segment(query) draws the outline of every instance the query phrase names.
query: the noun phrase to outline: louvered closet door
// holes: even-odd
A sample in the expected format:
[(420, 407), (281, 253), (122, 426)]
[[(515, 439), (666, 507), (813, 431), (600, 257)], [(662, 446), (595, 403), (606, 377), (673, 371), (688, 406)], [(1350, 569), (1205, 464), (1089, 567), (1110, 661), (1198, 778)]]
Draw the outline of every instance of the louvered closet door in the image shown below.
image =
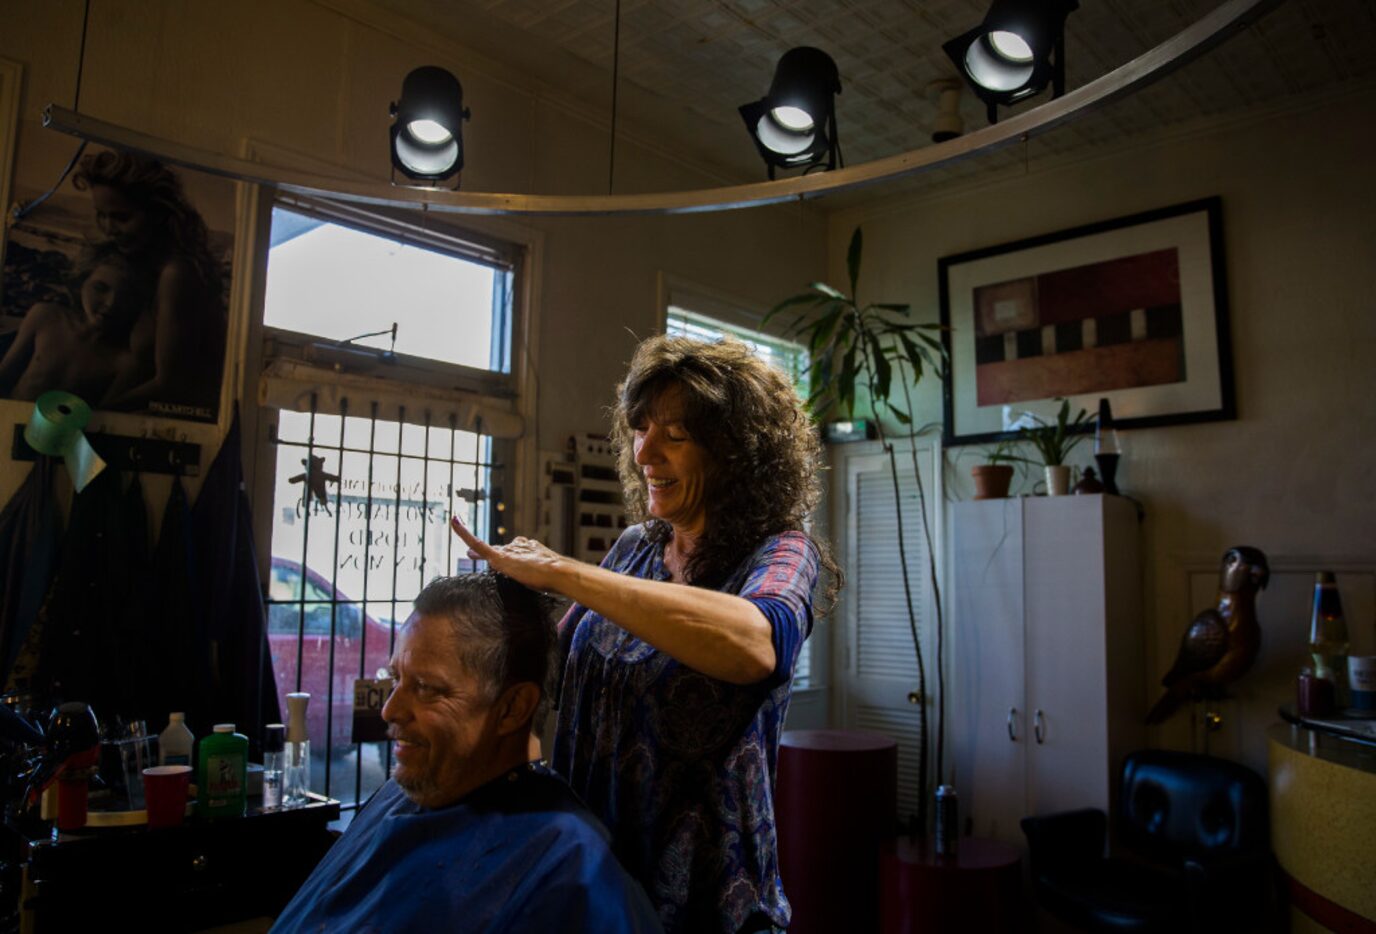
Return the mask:
[[(921, 734), (919, 708), (907, 699), (918, 687), (917, 668), (899, 561), (898, 518), (888, 457), (881, 453), (857, 453), (846, 458), (846, 523), (844, 548), (847, 579), (842, 614), (846, 627), (840, 706), (844, 726), (892, 735), (898, 744), (898, 811), (901, 820), (916, 811)], [(936, 697), (934, 617), (927, 544), (923, 531), (911, 455), (905, 450), (898, 455), (904, 543), (919, 634), (923, 644), (929, 698)], [(941, 493), (934, 480), (937, 449), (932, 444), (920, 444), (917, 451), (929, 514)], [(936, 730), (936, 704), (929, 703), (928, 730)], [(933, 535), (939, 535), (939, 523), (933, 522)]]

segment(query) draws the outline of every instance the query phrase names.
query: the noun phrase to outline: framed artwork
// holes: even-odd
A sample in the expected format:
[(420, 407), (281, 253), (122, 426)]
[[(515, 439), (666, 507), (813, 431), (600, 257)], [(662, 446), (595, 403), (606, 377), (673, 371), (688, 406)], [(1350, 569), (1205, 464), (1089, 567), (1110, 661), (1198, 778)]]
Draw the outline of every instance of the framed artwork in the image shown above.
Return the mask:
[(1028, 412), (1053, 420), (1061, 398), (1069, 399), (1071, 410), (1097, 411), (1099, 398), (1109, 399), (1117, 427), (1140, 428), (1235, 418), (1220, 199), (1214, 197), (946, 257), (939, 260), (940, 311), (949, 363), (944, 383), (944, 440), (949, 446), (1010, 437)]
[[(50, 196), (44, 196), (62, 162), (39, 159), (16, 163), (12, 196), (32, 206), (8, 228), (0, 306), (0, 398), (31, 401), (50, 389), (75, 393), (94, 409), (213, 423), (219, 417), (234, 242), (234, 182), (189, 170), (177, 170), (144, 155), (91, 147), (87, 147)], [(54, 151), (70, 159), (70, 147)]]

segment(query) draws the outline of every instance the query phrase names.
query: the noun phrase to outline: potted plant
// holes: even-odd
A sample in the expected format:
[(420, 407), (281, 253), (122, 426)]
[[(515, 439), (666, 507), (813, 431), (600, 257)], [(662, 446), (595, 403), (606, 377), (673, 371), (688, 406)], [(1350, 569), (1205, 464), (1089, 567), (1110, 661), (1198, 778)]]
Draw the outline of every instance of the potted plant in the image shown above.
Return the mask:
[[(855, 228), (847, 253), (850, 294), (818, 281), (811, 284), (808, 291), (783, 300), (768, 313), (766, 321), (789, 308), (802, 309), (784, 331), (800, 340), (809, 350), (813, 392), (809, 401), (815, 419), (833, 412), (853, 413), (860, 390), (867, 396), (881, 445), (886, 453), (894, 488), (900, 564), (917, 668), (916, 698), (922, 739), (919, 755), (916, 834), (926, 835), (930, 768), (926, 660), (920, 642), (903, 530), (902, 503), (899, 493), (899, 466), (892, 435), (884, 424), (886, 414), (901, 427), (899, 437), (913, 439), (911, 390), (929, 370), (939, 374), (944, 363), (944, 349), (935, 334), (943, 327), (936, 323), (913, 323), (909, 304), (860, 303), (857, 296), (863, 244), (861, 228)], [(931, 531), (915, 448), (910, 449), (928, 555), (927, 575), (934, 599), (937, 655), (940, 660), (944, 635), (943, 613)], [(937, 667), (935, 773), (939, 781), (944, 774), (944, 675), (939, 663)], [(901, 386), (902, 405), (893, 397)]]
[(1026, 463), (1026, 459), (1014, 453), (1015, 439), (1002, 439), (985, 456), (985, 462), (970, 468), (975, 486), (974, 499), (1007, 498), (1016, 464)]
[(1027, 418), (1032, 422), (1019, 429), (1019, 438), (1029, 443), (1037, 452), (1045, 469), (1047, 491), (1048, 495), (1067, 495), (1070, 488), (1070, 468), (1065, 465), (1065, 459), (1074, 447), (1087, 437), (1085, 433), (1092, 423), (1088, 412), (1082, 409), (1072, 419), (1069, 414), (1069, 401), (1062, 399), (1055, 421), (1048, 421), (1032, 413), (1027, 413)]

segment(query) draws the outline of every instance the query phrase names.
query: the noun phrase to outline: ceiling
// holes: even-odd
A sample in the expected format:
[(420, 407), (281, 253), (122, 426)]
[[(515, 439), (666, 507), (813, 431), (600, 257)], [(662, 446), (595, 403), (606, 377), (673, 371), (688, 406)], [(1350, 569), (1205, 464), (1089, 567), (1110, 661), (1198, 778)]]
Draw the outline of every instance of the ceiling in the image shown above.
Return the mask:
[[(826, 50), (838, 64), (843, 92), (837, 100), (839, 132), (845, 163), (850, 166), (929, 145), (937, 98), (927, 90), (932, 82), (955, 76), (941, 43), (980, 22), (988, 0), (620, 0), (618, 130), (704, 170), (724, 184), (763, 180), (764, 172), (736, 108), (765, 94), (778, 57), (789, 48), (808, 44)], [(935, 170), (909, 187), (1053, 156), (1084, 155), (1163, 128), (1187, 127), (1227, 114), (1338, 91), (1376, 76), (1376, 0), (1283, 0), (1247, 30), (1144, 91), (995, 156)], [(616, 0), (369, 0), (372, 7), (438, 34), (517, 71), (550, 96), (604, 123), (611, 111)], [(1221, 5), (1221, 0), (1083, 0), (1066, 24), (1067, 89), (1074, 89), (1146, 52)], [(987, 125), (983, 104), (966, 91), (960, 104), (967, 131)], [(1048, 98), (1045, 93), (1018, 107), (1025, 110)]]

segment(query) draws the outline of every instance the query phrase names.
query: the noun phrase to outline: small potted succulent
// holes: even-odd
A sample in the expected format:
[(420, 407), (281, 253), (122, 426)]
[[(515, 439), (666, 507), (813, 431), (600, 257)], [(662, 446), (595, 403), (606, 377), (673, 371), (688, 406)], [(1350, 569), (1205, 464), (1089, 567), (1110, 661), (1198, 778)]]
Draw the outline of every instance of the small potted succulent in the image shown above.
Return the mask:
[(1065, 460), (1074, 447), (1087, 437), (1085, 433), (1093, 423), (1088, 412), (1082, 409), (1071, 419), (1068, 400), (1061, 399), (1061, 406), (1054, 421), (1049, 421), (1029, 412), (1027, 418), (1030, 422), (1019, 429), (1019, 439), (1028, 443), (1036, 450), (1045, 469), (1047, 491), (1048, 495), (1067, 495), (1070, 490), (1070, 467), (1065, 464)]

